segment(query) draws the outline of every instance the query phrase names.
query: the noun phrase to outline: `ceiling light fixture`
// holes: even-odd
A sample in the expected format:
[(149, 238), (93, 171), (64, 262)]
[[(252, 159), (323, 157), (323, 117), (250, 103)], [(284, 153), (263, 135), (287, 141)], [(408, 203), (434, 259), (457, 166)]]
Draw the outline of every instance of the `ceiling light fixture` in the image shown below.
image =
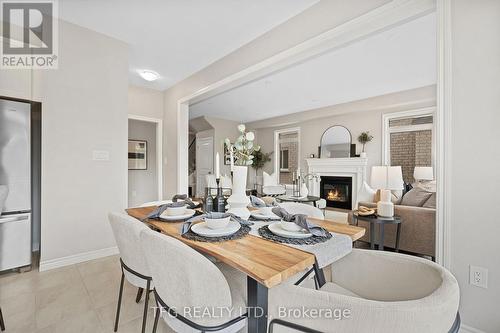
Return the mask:
[(153, 71), (149, 70), (143, 70), (139, 72), (139, 74), (144, 80), (149, 81), (154, 81), (158, 79), (160, 77), (159, 74)]

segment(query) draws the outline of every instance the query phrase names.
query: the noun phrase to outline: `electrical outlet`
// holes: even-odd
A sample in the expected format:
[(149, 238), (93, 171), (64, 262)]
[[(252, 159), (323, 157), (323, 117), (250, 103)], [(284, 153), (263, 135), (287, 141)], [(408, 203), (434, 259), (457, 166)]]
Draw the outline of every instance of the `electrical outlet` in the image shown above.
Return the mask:
[(471, 264), (470, 269), (470, 276), (469, 283), (472, 285), (477, 286), (483, 288), (488, 288), (488, 270), (485, 268), (477, 266), (472, 266)]

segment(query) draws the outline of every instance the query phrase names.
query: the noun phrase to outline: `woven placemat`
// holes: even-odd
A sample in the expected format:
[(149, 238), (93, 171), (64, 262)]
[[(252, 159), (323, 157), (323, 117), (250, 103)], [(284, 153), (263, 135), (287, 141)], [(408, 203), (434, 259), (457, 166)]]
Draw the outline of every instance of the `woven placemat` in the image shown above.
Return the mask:
[(325, 242), (333, 237), (331, 233), (329, 233), (325, 236), (313, 236), (306, 238), (290, 238), (279, 236), (273, 233), (269, 230), (268, 226), (263, 226), (258, 229), (259, 234), (262, 238), (277, 242), (282, 243), (297, 245), (310, 245)]
[(207, 237), (199, 235), (190, 230), (186, 233), (181, 236), (185, 238), (191, 240), (203, 242), (221, 242), (231, 240), (239, 239), (245, 236), (249, 233), (251, 229), (250, 226), (245, 225), (241, 225), (241, 227), (238, 231), (233, 234), (227, 236), (213, 237)]

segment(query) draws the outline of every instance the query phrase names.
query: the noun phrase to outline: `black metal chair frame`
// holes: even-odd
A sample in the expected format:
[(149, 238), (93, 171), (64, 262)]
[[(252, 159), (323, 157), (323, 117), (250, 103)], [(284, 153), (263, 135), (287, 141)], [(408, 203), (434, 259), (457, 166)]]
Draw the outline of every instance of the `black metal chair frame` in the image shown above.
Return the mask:
[[(148, 307), (150, 289), (152, 278), (139, 273), (130, 268), (125, 264), (120, 257), (121, 269), (122, 273), (121, 278), (117, 308), (116, 316), (115, 319), (114, 332), (117, 332), (118, 328), (121, 306), (122, 298), (124, 282), (125, 276), (124, 269), (128, 272), (146, 281), (146, 286), (145, 301), (143, 317), (142, 329), (142, 333), (145, 333), (146, 324)], [(136, 303), (139, 303), (143, 292), (143, 288), (139, 288), (136, 298)]]
[(161, 298), (157, 293), (156, 289), (153, 289), (157, 305), (155, 316), (153, 329), (152, 333), (156, 333), (159, 317), (160, 319), (160, 309), (165, 309), (170, 315), (191, 327), (197, 330), (201, 330), (201, 333), (208, 332), (212, 332), (221, 330), (231, 326), (236, 323), (248, 317), (248, 312), (231, 320), (225, 323), (215, 326), (206, 326), (200, 325), (184, 317), (168, 306)]
[[(309, 333), (325, 333), (320, 331), (309, 328), (304, 326), (289, 322), (279, 319), (272, 319), (269, 325), (269, 333), (273, 333), (273, 330), (275, 325), (279, 325), (296, 330), (300, 332)], [(457, 314), (454, 322), (451, 328), (448, 332), (449, 333), (458, 333), (460, 328), (461, 322), (460, 315), (457, 311)]]
[(5, 325), (1, 309), (0, 307), (0, 329), (1, 331), (5, 331)]

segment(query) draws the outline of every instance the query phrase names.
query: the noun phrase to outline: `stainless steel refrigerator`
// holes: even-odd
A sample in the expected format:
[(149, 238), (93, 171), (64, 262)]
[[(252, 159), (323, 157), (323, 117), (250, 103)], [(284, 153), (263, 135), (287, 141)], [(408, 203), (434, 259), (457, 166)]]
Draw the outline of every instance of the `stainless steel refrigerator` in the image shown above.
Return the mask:
[(0, 99), (0, 184), (6, 197), (4, 203), (0, 202), (0, 271), (31, 265), (32, 243), (32, 191), (31, 170), (32, 166), (31, 159), (31, 107), (29, 103)]

